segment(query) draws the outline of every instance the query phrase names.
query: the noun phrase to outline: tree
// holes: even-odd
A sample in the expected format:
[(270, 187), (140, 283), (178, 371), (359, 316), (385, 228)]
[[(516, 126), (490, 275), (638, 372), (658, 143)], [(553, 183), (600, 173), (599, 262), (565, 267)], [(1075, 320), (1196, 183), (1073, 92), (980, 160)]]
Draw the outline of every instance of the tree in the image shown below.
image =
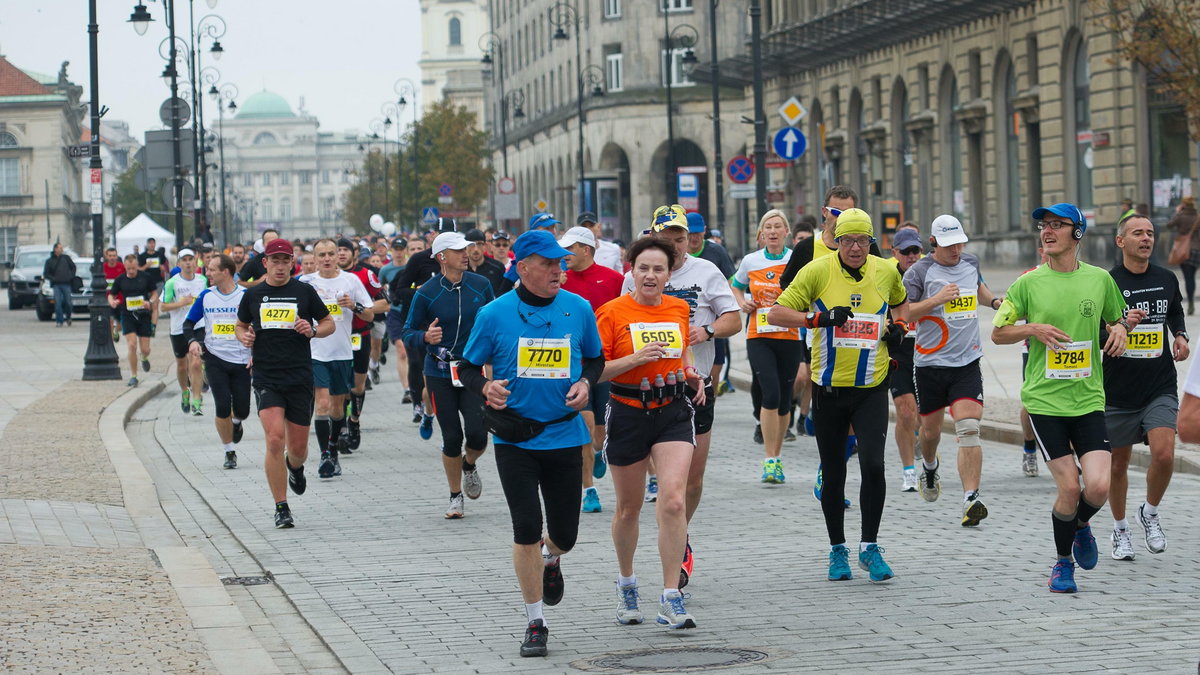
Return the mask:
[(1098, 11), (1098, 21), (1116, 36), (1118, 53), (1126, 60), (1138, 64), (1146, 70), (1150, 80), (1182, 106), (1188, 119), (1191, 139), (1200, 143), (1200, 3), (1195, 0), (1091, 0)]
[[(384, 161), (381, 151), (373, 149), (365, 156), (361, 167), (353, 171), (356, 183), (345, 193), (343, 215), (346, 223), (355, 231), (361, 234), (369, 231), (369, 219), (372, 214), (378, 213), (387, 220), (383, 203), (383, 181)], [(394, 161), (389, 163), (389, 172), (394, 174)]]
[(120, 175), (113, 188), (112, 199), (120, 222), (127, 223), (138, 215), (147, 210), (161, 205), (161, 198), (158, 190), (147, 192), (138, 187), (135, 180), (137, 173), (143, 170), (139, 162), (133, 161), (129, 166), (127, 170)]

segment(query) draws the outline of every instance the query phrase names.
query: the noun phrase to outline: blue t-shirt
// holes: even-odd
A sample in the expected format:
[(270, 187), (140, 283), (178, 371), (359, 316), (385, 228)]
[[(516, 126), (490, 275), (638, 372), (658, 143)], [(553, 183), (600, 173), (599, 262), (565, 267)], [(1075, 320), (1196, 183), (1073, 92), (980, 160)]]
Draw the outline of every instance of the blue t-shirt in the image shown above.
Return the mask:
[[(463, 358), (463, 351), (480, 309), (493, 300), (491, 284), (485, 277), (469, 272), (464, 272), (460, 284), (452, 284), (443, 275), (439, 274), (421, 286), (414, 295), (402, 337), (408, 347), (415, 350), (425, 348), (424, 376), (450, 378), (449, 361)], [(438, 325), (442, 330), (442, 339), (436, 346), (425, 342), (426, 331), (434, 319), (438, 319)]]
[[(493, 364), (493, 379), (508, 380), (508, 407), (523, 416), (538, 421), (554, 420), (573, 412), (564, 402), (569, 389), (582, 375), (582, 359), (601, 357), (602, 347), (594, 314), (589, 303), (577, 294), (559, 290), (550, 305), (539, 307), (523, 303), (516, 292), (506, 293), (480, 310), (464, 354), (466, 360), (476, 365)], [(519, 376), (518, 363), (519, 347), (539, 346), (538, 341), (565, 339), (570, 348), (568, 378), (536, 377)], [(538, 436), (516, 445), (525, 449), (545, 450), (579, 446), (590, 442), (590, 436), (581, 415), (565, 422), (549, 426)], [(494, 442), (512, 444), (497, 436)]]

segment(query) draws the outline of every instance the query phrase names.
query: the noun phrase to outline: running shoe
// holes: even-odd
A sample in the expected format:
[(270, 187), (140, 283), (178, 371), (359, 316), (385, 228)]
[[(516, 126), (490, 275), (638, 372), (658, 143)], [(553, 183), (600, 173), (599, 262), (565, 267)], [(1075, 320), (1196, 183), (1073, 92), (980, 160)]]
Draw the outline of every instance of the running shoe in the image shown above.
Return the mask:
[(464, 517), (464, 503), (463, 496), (460, 494), (450, 498), (449, 505), (444, 515), (444, 519), (460, 519)]
[(796, 435), (789, 426), (785, 433), (784, 442), (791, 442), (796, 441), (798, 437)]
[(380, 384), (380, 366), (376, 366), (372, 368), (369, 368), (371, 381), (376, 385)]
[(638, 604), (639, 596), (637, 584), (622, 585), (618, 584), (617, 588), (618, 600), (616, 615), (617, 622), (622, 625), (632, 625), (641, 624), (644, 619)]
[(678, 591), (674, 591), (663, 596), (656, 621), (661, 625), (674, 629), (688, 629), (697, 627), (693, 617), (685, 611), (683, 595)]
[(347, 419), (348, 439), (347, 449), (343, 451), (350, 455), (350, 451), (358, 450), (361, 444), (361, 425), (359, 420)]
[(1027, 477), (1038, 477), (1039, 469), (1036, 452), (1023, 452), (1022, 465), (1023, 474)]
[(903, 477), (902, 492), (916, 492), (917, 490), (918, 481), (915, 468), (913, 469), (907, 469), (903, 471)]
[(433, 432), (433, 416), (429, 415), (423, 415), (419, 429), (419, 435), (423, 440), (427, 440), (431, 439)]
[(412, 404), (412, 390), (406, 389), (404, 394), (402, 398), (402, 404)]
[(923, 499), (928, 502), (934, 502), (939, 498), (941, 491), (940, 479), (938, 471), (940, 467), (940, 460), (933, 470), (922, 468), (922, 474), (919, 486), (920, 493)]
[(415, 424), (423, 422), (423, 409), (420, 403), (413, 403), (412, 423)]
[(963, 514), (961, 524), (964, 527), (975, 527), (979, 525), (981, 521), (988, 516), (988, 511), (977, 492), (963, 502)]
[(774, 467), (773, 465), (774, 478), (773, 482), (777, 484), (783, 484), (785, 481), (785, 477), (781, 458), (775, 458)]
[(1049, 579), (1048, 586), (1051, 592), (1060, 593), (1075, 593), (1077, 588), (1074, 578), (1074, 563), (1068, 558), (1061, 558), (1054, 565)]
[(326, 451), (321, 453), (320, 462), (318, 468), (318, 476), (323, 479), (332, 477), (334, 469), (333, 464), (333, 460), (330, 452)]
[(241, 421), (234, 421), (232, 425), (232, 440), (235, 444), (241, 441), (244, 433), (243, 424)]
[(288, 482), (294, 493), (301, 496), (305, 492), (307, 484), (303, 465), (297, 468), (292, 468), (288, 462), (288, 456), (285, 451), (284, 456), (285, 466), (288, 471)]
[(331, 453), (333, 464), (333, 477), (342, 476), (342, 470), (340, 465), (339, 454), (337, 451), (331, 451)]
[(595, 451), (594, 456), (594, 461), (592, 473), (594, 479), (601, 479), (606, 475), (607, 469), (607, 464), (602, 451)]
[(546, 656), (548, 652), (547, 644), (548, 634), (548, 629), (542, 619), (537, 619), (528, 623), (524, 641), (520, 648), (520, 655), (523, 657)]
[(341, 454), (352, 454), (350, 433), (348, 429), (344, 427), (335, 442), (336, 449)]
[(203, 412), (202, 399), (196, 398), (191, 401), (191, 414), (194, 416), (203, 416)]
[(775, 458), (766, 458), (763, 462), (763, 471), (761, 479), (761, 482), (772, 484), (776, 482), (775, 466)]
[(582, 502), (582, 513), (600, 513), (602, 508), (597, 491), (593, 486), (586, 489)]
[(732, 382), (727, 379), (722, 382), (725, 386), (726, 393), (735, 393), (737, 391)]
[(181, 411), (186, 414), (191, 411), (190, 392), (189, 390), (183, 390), (181, 393)]
[(235, 469), (237, 466), (237, 459), (235, 451), (225, 451), (225, 460), (223, 466), (226, 469)]
[(1153, 554), (1161, 553), (1165, 551), (1167, 544), (1165, 534), (1161, 527), (1158, 515), (1147, 515), (1144, 511), (1145, 503), (1138, 509), (1138, 518), (1144, 530), (1145, 536), (1145, 544), (1148, 551)]
[(804, 425), (805, 433), (810, 436), (815, 436), (815, 425), (813, 417), (811, 411), (804, 419)]
[(469, 470), (464, 468), (463, 473), (463, 490), (465, 495), (472, 500), (480, 498), (482, 489), (482, 482), (477, 468)]
[(150, 372), (151, 368), (150, 362), (149, 362), (148, 358), (142, 358), (141, 363), (144, 372)]
[(801, 436), (806, 435), (804, 428), (805, 424), (805, 416), (801, 415), (796, 419), (795, 424), (795, 433)]
[(814, 480), (813, 492), (815, 499), (819, 502), (821, 501), (823, 489), (823, 467), (819, 464), (815, 482)]
[(385, 365), (387, 364), (386, 343), (385, 341), (385, 348), (384, 346), (385, 351), (382, 351), (380, 355), (379, 362), (380, 364)]
[(276, 505), (275, 520), (275, 527), (278, 529), (285, 529), (294, 527), (294, 521), (289, 507), (286, 503), (282, 503)]
[(562, 600), (565, 588), (565, 584), (563, 576), (561, 572), (561, 562), (559, 561), (549, 565), (544, 565), (543, 576), (543, 601), (546, 605), (551, 606), (557, 605)]
[(649, 503), (656, 502), (658, 491), (658, 484), (656, 476), (651, 475), (649, 478), (645, 493), (644, 502)]
[(894, 577), (893, 571), (890, 567), (884, 560), (882, 556), (885, 550), (874, 543), (870, 543), (864, 551), (860, 552), (859, 557), (859, 564), (860, 568), (869, 572), (869, 578), (871, 582), (878, 583), (886, 581)]
[(755, 430), (753, 436), (753, 442), (760, 445), (764, 443), (760, 424), (756, 424)]
[(715, 392), (717, 396), (721, 396), (728, 392), (728, 384), (723, 381), (717, 383)]
[(1112, 557), (1115, 560), (1122, 560), (1131, 561), (1135, 559), (1135, 555), (1132, 547), (1131, 534), (1129, 530), (1114, 529), (1111, 535)]
[(1076, 530), (1072, 550), (1074, 558), (1079, 567), (1085, 570), (1092, 570), (1098, 562), (1098, 551), (1095, 539), (1089, 525)]
[(138, 378), (135, 376), (129, 379), (127, 383), (127, 386), (132, 387), (137, 387), (138, 385)]
[(365, 380), (364, 385), (365, 385), (364, 390), (367, 391), (372, 391), (373, 389), (373, 385), (370, 379), (369, 378)]
[(832, 548), (829, 557), (829, 563), (828, 580), (833, 581), (852, 580), (852, 571), (848, 563), (849, 557), (849, 552), (847, 548), (844, 544), (840, 544)]
[(678, 588), (681, 589), (687, 586), (690, 580), (694, 567), (694, 554), (689, 540), (686, 544), (684, 558), (681, 564), (680, 574)]

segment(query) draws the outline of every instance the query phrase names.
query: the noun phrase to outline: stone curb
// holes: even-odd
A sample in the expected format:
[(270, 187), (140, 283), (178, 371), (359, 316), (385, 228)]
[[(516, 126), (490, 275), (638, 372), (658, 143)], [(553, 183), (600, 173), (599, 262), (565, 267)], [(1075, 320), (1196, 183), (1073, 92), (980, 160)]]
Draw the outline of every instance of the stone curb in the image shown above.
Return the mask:
[(120, 396), (102, 411), (98, 422), (99, 434), (120, 482), (125, 507), (146, 545), (163, 567), (197, 634), (218, 671), (222, 673), (280, 673), (278, 667), (254, 634), (248, 622), (230, 596), (202, 552), (184, 544), (162, 509), (154, 482), (126, 435), (125, 428), (133, 413), (165, 388), (164, 378), (144, 389), (136, 389)]

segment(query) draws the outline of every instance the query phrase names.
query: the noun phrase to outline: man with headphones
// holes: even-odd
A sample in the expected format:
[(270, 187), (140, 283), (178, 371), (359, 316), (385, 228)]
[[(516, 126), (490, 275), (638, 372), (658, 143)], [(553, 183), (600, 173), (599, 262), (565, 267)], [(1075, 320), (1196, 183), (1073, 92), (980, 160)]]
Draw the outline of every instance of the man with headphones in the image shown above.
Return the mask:
[(909, 300), (906, 319), (917, 323), (913, 375), (920, 425), (923, 471), (919, 484), (920, 493), (927, 502), (936, 501), (940, 494), (937, 452), (945, 410), (949, 408), (954, 421), (958, 448), (958, 469), (964, 492), (962, 527), (975, 527), (987, 516), (988, 510), (978, 495), (982, 468), (982, 449), (979, 432), (983, 409), (982, 376), (979, 363), (982, 353), (979, 332), (978, 312), (980, 303), (995, 309), (1001, 302), (983, 282), (978, 258), (963, 251), (968, 238), (960, 221), (952, 215), (939, 215), (932, 223), (930, 241), (932, 253), (912, 264), (902, 276)]
[[(1099, 552), (1089, 522), (1107, 500), (1110, 477), (1111, 451), (1104, 413), (1106, 404), (1102, 356), (1118, 357), (1125, 353), (1131, 322), (1125, 318), (1126, 302), (1113, 277), (1105, 270), (1079, 261), (1079, 242), (1087, 228), (1086, 218), (1075, 204), (1061, 203), (1032, 212), (1048, 263), (1019, 277), (1009, 289), (994, 319), (993, 343), (1015, 344), (1029, 338), (1029, 354), (1021, 396), (1046, 463), (1057, 485), (1057, 497), (1051, 513), (1056, 555), (1048, 585), (1051, 592), (1074, 593), (1077, 588), (1074, 578), (1075, 564), (1088, 571), (1096, 566)], [(1099, 336), (1102, 327), (1108, 327), (1108, 337), (1101, 346)]]

